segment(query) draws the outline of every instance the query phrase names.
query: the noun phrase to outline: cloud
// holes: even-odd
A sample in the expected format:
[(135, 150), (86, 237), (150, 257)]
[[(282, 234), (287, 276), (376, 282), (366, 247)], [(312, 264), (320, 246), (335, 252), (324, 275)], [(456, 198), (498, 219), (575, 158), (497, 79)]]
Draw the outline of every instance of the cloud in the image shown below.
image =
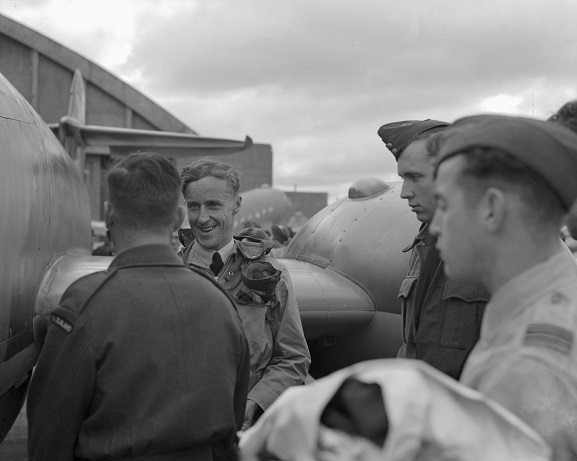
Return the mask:
[(107, 68), (112, 69), (124, 63), (131, 50), (131, 44), (134, 33), (137, 4), (130, 2), (120, 2), (113, 0), (101, 0), (97, 2), (91, 2), (67, 0), (46, 0), (42, 1), (29, 1), (7, 2), (8, 6), (4, 4), (1, 12), (49, 37), (69, 47), (73, 50)]
[(544, 2), (527, 9), (521, 1), (507, 2), (507, 11), (502, 3), (495, 0), (476, 5), (451, 2), (434, 2), (443, 7), (435, 9), (430, 3), (420, 2), (421, 8), (416, 9), (399, 2), (367, 1), (356, 3), (333, 1), (329, 7), (319, 2), (272, 2), (264, 0), (252, 0), (240, 3), (215, 1), (199, 3), (197, 7), (166, 22), (159, 21), (152, 31), (144, 30), (136, 34), (133, 54), (126, 65), (142, 68), (150, 77), (153, 90), (165, 80), (171, 83), (163, 92), (177, 94), (182, 92), (213, 93), (267, 86), (272, 82), (287, 91), (304, 90), (315, 96), (349, 93), (357, 94), (391, 85), (401, 91), (418, 86), (455, 88), (454, 81), (460, 85), (477, 84), (482, 77), (485, 85), (506, 79), (542, 75), (543, 65), (560, 70), (574, 68), (577, 57), (567, 52), (577, 43), (565, 38), (576, 18), (574, 5), (561, 12)]
[(351, 182), (361, 176), (376, 175), (384, 179), (395, 178), (396, 164), (375, 133), (381, 124), (395, 120), (433, 118), (450, 121), (472, 113), (495, 111), (547, 117), (567, 100), (577, 97), (575, 78), (577, 74), (577, 3), (573, 0), (534, 1), (530, 5), (524, 0), (488, 0), (484, 2), (364, 0), (356, 2), (334, 0), (330, 2), (250, 0), (235, 2), (220, 0), (188, 0), (100, 2), (83, 11), (72, 1), (54, 0), (42, 2), (17, 2), (21, 19), (117, 73), (203, 135), (242, 139), (247, 133), (256, 141), (273, 145), (275, 186), (309, 191), (324, 187), (334, 196), (343, 196)]

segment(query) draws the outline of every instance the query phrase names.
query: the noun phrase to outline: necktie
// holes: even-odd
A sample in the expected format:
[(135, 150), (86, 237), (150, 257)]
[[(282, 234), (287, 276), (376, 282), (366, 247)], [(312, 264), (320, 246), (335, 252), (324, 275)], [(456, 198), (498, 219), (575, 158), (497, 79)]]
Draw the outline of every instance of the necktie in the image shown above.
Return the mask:
[(222, 259), (219, 253), (215, 252), (213, 255), (212, 262), (210, 266), (210, 270), (212, 271), (215, 276), (217, 276), (224, 264)]

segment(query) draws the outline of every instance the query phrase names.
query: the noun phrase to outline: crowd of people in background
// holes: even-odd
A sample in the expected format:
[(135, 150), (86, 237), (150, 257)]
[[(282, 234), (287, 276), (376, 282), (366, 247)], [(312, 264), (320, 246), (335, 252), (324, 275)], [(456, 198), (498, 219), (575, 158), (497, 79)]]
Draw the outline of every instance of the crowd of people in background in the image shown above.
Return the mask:
[[(131, 154), (117, 162), (108, 174), (109, 201), (105, 205), (106, 241), (93, 254), (115, 256), (108, 269), (79, 279), (66, 290), (58, 309), (54, 310), (28, 394), (29, 455), (32, 460), (96, 459), (161, 460), (234, 460), (241, 456), (245, 459), (352, 459), (354, 452), (359, 459), (482, 459), (536, 459), (577, 460), (577, 265), (571, 253), (577, 249), (577, 100), (564, 105), (548, 120), (496, 115), (467, 116), (451, 123), (431, 119), (399, 121), (382, 125), (377, 132), (396, 162), (403, 185), (400, 193), (422, 225), (412, 244), (398, 251), (410, 252), (409, 266), (398, 293), (402, 316), (402, 344), (397, 361), (356, 367), (308, 386), (310, 357), (289, 272), (281, 260), (294, 233), (287, 225), (277, 224), (266, 230), (251, 222), (235, 234), (234, 218), (242, 206), (239, 170), (227, 163), (205, 157), (178, 171), (170, 160), (153, 152)], [(186, 215), (191, 229), (179, 230)]]

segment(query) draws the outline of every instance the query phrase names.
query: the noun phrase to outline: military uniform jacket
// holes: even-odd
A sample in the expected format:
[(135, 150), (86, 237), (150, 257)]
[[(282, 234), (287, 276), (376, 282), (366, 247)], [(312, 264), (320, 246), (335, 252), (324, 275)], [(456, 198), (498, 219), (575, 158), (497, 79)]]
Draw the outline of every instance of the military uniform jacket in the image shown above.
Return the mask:
[(176, 460), (210, 460), (226, 453), (243, 421), (248, 384), (249, 354), (241, 323), (232, 301), (213, 280), (184, 266), (170, 246), (147, 245), (129, 249), (118, 254), (106, 271), (88, 275), (73, 283), (64, 293), (59, 307), (52, 312), (52, 320), (28, 393), (29, 459), (38, 461), (85, 459)]
[(544, 437), (554, 450), (556, 460), (577, 460), (577, 348), (575, 338), (577, 330), (577, 265), (570, 252), (564, 248), (544, 262), (524, 272), (508, 282), (496, 291), (487, 306), (482, 326), (480, 339), (467, 360), (461, 379), (463, 383), (486, 394), (515, 413)]
[[(262, 410), (266, 410), (285, 389), (291, 386), (304, 384), (310, 363), (310, 357), (290, 276), (286, 268), (282, 263), (266, 254), (262, 243), (241, 241), (235, 238), (233, 251), (225, 263), (216, 279), (234, 298), (249, 343), (251, 376), (250, 381), (248, 399), (253, 400)], [(252, 302), (240, 301), (240, 297), (251, 291), (244, 286), (240, 273), (250, 262), (259, 260), (267, 262), (282, 272), (281, 278), (276, 287), (274, 297), (268, 302), (259, 301), (257, 296)], [(194, 250), (195, 241), (183, 251), (183, 258), (186, 264), (195, 266), (214, 276), (210, 270)]]
[(412, 249), (407, 276), (402, 282), (399, 294), (402, 304), (402, 332), (403, 344), (398, 354), (398, 358), (414, 358), (422, 360), (452, 377), (458, 380), (466, 359), (478, 339), (483, 312), (489, 297), (488, 293), (478, 282), (464, 282), (448, 280), (443, 269), (443, 263), (435, 247), (435, 240), (428, 230), (428, 225), (425, 225), (415, 239), (415, 243), (403, 251)]

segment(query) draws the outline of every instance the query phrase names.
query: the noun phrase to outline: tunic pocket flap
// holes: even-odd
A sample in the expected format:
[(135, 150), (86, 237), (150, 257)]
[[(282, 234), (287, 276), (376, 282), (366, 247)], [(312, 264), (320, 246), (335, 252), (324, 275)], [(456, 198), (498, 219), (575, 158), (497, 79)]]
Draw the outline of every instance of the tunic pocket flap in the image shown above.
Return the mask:
[(448, 279), (443, 292), (443, 299), (453, 298), (457, 298), (467, 302), (488, 302), (490, 296), (487, 290), (477, 281), (455, 281)]
[(402, 281), (398, 296), (400, 298), (408, 298), (412, 288), (415, 284), (417, 278), (413, 277), (408, 277), (410, 278), (406, 278)]

